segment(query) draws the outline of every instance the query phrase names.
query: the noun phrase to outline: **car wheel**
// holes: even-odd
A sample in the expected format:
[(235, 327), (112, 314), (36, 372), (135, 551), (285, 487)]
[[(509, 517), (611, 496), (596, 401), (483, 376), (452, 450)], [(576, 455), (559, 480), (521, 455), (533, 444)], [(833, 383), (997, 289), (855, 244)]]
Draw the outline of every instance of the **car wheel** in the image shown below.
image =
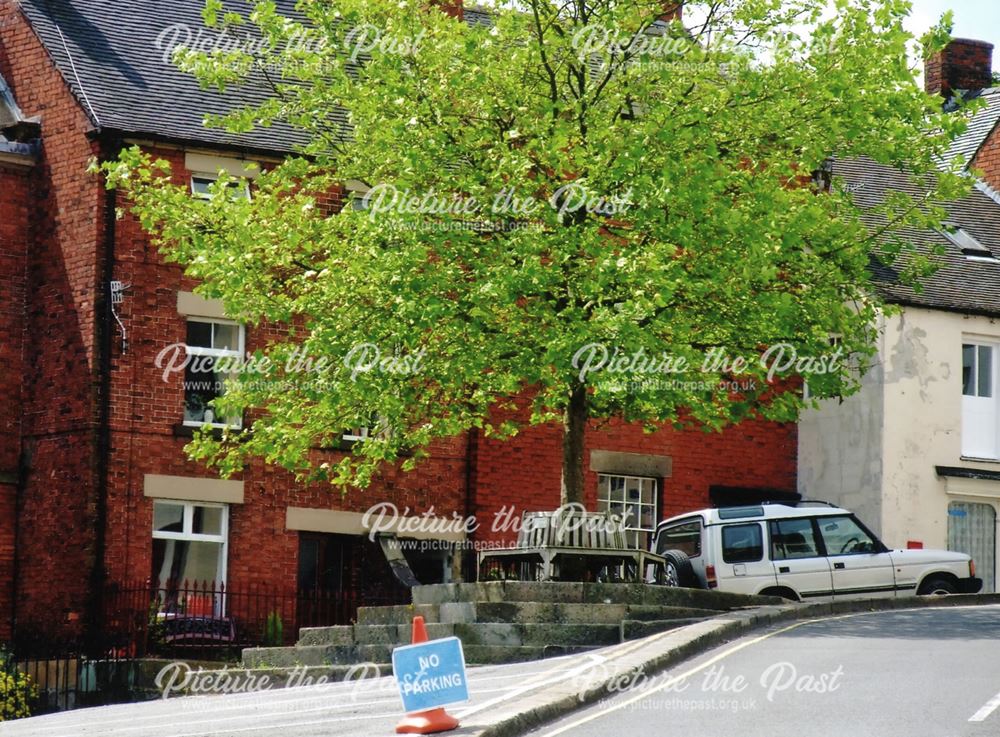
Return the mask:
[(953, 582), (945, 578), (939, 577), (933, 577), (924, 581), (921, 585), (918, 591), (919, 595), (948, 595), (957, 593), (957, 588)]
[(665, 585), (675, 587), (686, 587), (690, 588), (698, 586), (697, 578), (690, 560), (684, 552), (677, 550), (669, 550), (661, 553), (665, 560)]

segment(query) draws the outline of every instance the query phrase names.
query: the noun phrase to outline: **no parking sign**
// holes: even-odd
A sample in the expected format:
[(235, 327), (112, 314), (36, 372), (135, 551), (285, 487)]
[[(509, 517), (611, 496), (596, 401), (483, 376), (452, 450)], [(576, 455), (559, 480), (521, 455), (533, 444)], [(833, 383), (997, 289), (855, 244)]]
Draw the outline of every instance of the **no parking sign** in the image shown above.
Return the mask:
[(392, 654), (392, 663), (404, 709), (408, 713), (420, 712), (469, 700), (464, 657), (461, 642), (456, 636), (395, 648)]

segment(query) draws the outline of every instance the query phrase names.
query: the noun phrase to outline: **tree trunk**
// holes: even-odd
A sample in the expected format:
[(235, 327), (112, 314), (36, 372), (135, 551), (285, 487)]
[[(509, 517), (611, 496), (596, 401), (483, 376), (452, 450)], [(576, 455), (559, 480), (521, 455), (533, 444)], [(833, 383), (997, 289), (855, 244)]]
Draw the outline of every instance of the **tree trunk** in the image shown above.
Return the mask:
[(572, 503), (584, 504), (584, 436), (588, 415), (586, 386), (582, 384), (574, 384), (571, 391), (569, 403), (564, 414), (563, 426), (564, 432), (563, 441), (561, 505)]

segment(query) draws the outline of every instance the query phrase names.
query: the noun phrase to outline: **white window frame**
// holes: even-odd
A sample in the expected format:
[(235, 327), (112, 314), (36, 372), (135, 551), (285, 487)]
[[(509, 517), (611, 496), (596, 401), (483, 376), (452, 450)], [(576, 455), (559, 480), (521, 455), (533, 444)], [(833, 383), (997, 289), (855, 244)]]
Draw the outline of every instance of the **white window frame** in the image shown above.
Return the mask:
[(366, 441), (370, 435), (370, 430), (369, 426), (358, 426), (350, 429), (344, 432), (341, 440), (353, 442), (357, 442)]
[[(611, 502), (620, 503), (623, 515), (632, 506), (637, 504), (639, 513), (633, 524), (631, 518), (625, 520), (626, 524), (624, 528), (626, 532), (634, 532), (637, 542), (640, 534), (648, 532), (648, 540), (652, 542), (658, 521), (659, 493), (659, 479), (655, 477), (610, 473), (598, 473), (598, 481), (597, 502), (599, 511), (605, 511), (611, 508)], [(621, 498), (611, 499), (611, 483), (607, 483), (608, 495), (602, 497), (604, 485), (602, 481), (606, 478), (617, 478), (624, 479)], [(640, 482), (640, 499), (636, 502), (631, 501), (625, 496), (629, 480), (636, 480)], [(642, 512), (644, 507), (652, 507), (652, 521), (651, 526), (647, 528), (641, 526)], [(652, 503), (642, 502), (642, 485), (649, 481), (652, 485)]]
[[(1000, 341), (974, 336), (965, 335), (962, 339), (960, 359), (962, 370), (959, 374), (961, 397), (961, 454), (963, 458), (991, 460), (1000, 460), (1000, 396), (998, 396), (998, 380), (1000, 380), (1000, 367), (997, 362), (1000, 357)], [(978, 394), (966, 395), (964, 391), (964, 353), (966, 346), (974, 346), (976, 350), (975, 357), (974, 386), (978, 388), (979, 360), (979, 352), (982, 347), (991, 350), (990, 390), (991, 394), (985, 397)], [(987, 439), (981, 443), (973, 443), (973, 437), (981, 434), (984, 429), (992, 436), (992, 440)]]
[[(155, 506), (159, 504), (183, 507), (183, 520), (181, 532), (152, 530), (152, 539), (158, 539), (192, 542), (209, 542), (222, 544), (220, 560), (218, 567), (216, 585), (224, 585), (227, 579), (228, 565), (229, 505), (220, 503), (200, 502), (166, 499), (155, 499), (154, 504), (154, 520), (155, 518)], [(216, 535), (192, 533), (194, 512), (195, 507), (221, 509), (220, 534)]]
[[(185, 325), (185, 331), (187, 328), (187, 324), (191, 322), (234, 326), (238, 328), (238, 347), (232, 350), (209, 348), (198, 346), (192, 346), (187, 343), (187, 337), (185, 332), (185, 350), (187, 355), (196, 356), (203, 356), (220, 358), (227, 357), (242, 358), (245, 353), (245, 326), (238, 322), (222, 318), (216, 318), (196, 316), (186, 316)], [(207, 424), (212, 427), (223, 428), (234, 428), (238, 429), (242, 427), (242, 417), (238, 416), (231, 422), (217, 422), (207, 423), (183, 419), (183, 425), (190, 427), (201, 427)]]
[[(190, 180), (190, 187), (192, 196), (197, 199), (206, 200), (211, 200), (211, 194), (207, 192), (200, 192), (196, 190), (195, 185), (196, 180), (202, 181), (210, 183), (219, 180), (219, 174), (207, 172), (192, 172)], [(251, 199), (251, 195), (248, 181), (244, 180), (236, 179), (230, 187), (234, 193), (234, 199)]]

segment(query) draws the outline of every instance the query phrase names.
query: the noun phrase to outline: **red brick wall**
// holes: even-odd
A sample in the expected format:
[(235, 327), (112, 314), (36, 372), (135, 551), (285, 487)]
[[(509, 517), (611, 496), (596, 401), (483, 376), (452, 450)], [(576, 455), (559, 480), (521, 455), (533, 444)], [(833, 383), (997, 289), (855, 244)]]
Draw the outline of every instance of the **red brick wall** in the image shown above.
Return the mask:
[(980, 171), (982, 180), (995, 190), (1000, 191), (1000, 127), (995, 127), (971, 162), (971, 167)]
[[(43, 155), (34, 173), (34, 240), (25, 264), (27, 300), (21, 426), (27, 474), (19, 516), (21, 570), (17, 595), (20, 627), (28, 631), (73, 630), (86, 605), (88, 577), (95, 555), (99, 373), (96, 306), (102, 287), (104, 192), (98, 180), (85, 173), (88, 159), (100, 151), (86, 135), (91, 126), (29, 28), (4, 0), (0, 0), (0, 67), (26, 115), (42, 115)], [(105, 568), (111, 581), (143, 580), (151, 574), (151, 500), (143, 495), (145, 474), (213, 477), (213, 472), (185, 459), (186, 438), (174, 433), (183, 416), (183, 390), (179, 374), (164, 382), (153, 361), (162, 347), (185, 340), (185, 317), (177, 313), (177, 291), (195, 287), (178, 266), (165, 263), (133, 218), (126, 217), (116, 225), (114, 278), (133, 285), (119, 309), (129, 337), (129, 350), (123, 354), (117, 337), (113, 342)], [(233, 588), (254, 584), (285, 588), (295, 586), (299, 533), (284, 529), (287, 506), (363, 511), (375, 502), (390, 501), (416, 515), (433, 507), (438, 515), (466, 512), (468, 436), (462, 436), (435, 446), (432, 458), (407, 475), (390, 468), (368, 490), (340, 496), (334, 488), (299, 484), (287, 473), (254, 460), (244, 471), (245, 503), (231, 507), (228, 580)], [(667, 455), (673, 458), (673, 474), (665, 482), (663, 515), (706, 504), (710, 484), (794, 488), (795, 428), (753, 422), (717, 435), (664, 431), (646, 436), (639, 428), (613, 423), (588, 433), (587, 448)], [(551, 508), (558, 504), (561, 436), (556, 426), (529, 429), (505, 445), (476, 437), (475, 510), (487, 525), (500, 507)], [(282, 335), (275, 326), (247, 330), (247, 348), (251, 351)], [(154, 152), (172, 162), (179, 181), (186, 181), (183, 151), (162, 147)], [(587, 473), (589, 502), (594, 503), (596, 474)], [(0, 520), (9, 518), (9, 500), (0, 493)], [(0, 521), (0, 567), (5, 549), (3, 525)]]
[[(709, 505), (709, 487), (714, 485), (772, 489), (795, 492), (797, 425), (760, 422), (746, 422), (719, 433), (680, 432), (668, 427), (651, 434), (644, 433), (641, 427), (614, 420), (602, 425), (592, 421), (588, 428), (585, 440), (585, 504), (590, 509), (596, 509), (598, 473), (590, 470), (590, 451), (599, 450), (666, 456), (672, 459), (672, 474), (661, 481), (659, 518), (664, 518)], [(476, 493), (475, 511), (480, 524), (478, 539), (512, 542), (517, 538), (515, 528), (494, 529), (494, 522), (504, 505), (515, 505), (514, 520), (524, 511), (556, 509), (560, 501), (562, 430), (557, 424), (528, 428), (509, 441), (503, 442), (480, 437), (477, 444)]]
[(98, 293), (100, 273), (99, 253), (102, 192), (97, 181), (85, 173), (88, 159), (98, 151), (85, 135), (91, 127), (41, 45), (11, 2), (0, 1), (0, 68), (26, 116), (41, 116), (43, 149), (34, 176), (34, 239), (28, 253), (27, 276), (28, 305), (26, 317), (22, 426), (27, 475), (19, 519), (19, 559), (28, 562), (19, 573), (18, 616), (25, 629), (57, 620), (80, 620), (85, 605), (87, 581), (94, 553), (95, 468), (94, 461), (96, 414), (95, 387), (97, 378), (94, 305)]
[[(127, 216), (116, 225), (116, 278), (133, 285), (119, 311), (129, 335), (129, 351), (123, 355), (116, 340), (113, 352), (112, 437), (108, 506), (107, 565), (110, 581), (145, 579), (151, 573), (152, 500), (143, 496), (145, 474), (214, 477), (214, 472), (186, 459), (183, 448), (190, 438), (176, 436), (174, 428), (183, 421), (183, 378), (178, 372), (166, 383), (153, 362), (163, 347), (186, 340), (186, 317), (177, 312), (177, 291), (194, 289), (195, 282), (183, 276), (180, 266), (165, 263), (135, 219)], [(465, 437), (439, 443), (432, 458), (407, 475), (390, 469), (366, 491), (353, 491), (342, 497), (333, 486), (298, 484), (289, 473), (254, 460), (243, 472), (245, 503), (230, 506), (228, 584), (239, 589), (251, 583), (282, 588), (295, 587), (299, 532), (285, 530), (285, 510), (290, 506), (364, 512), (372, 504), (386, 500), (419, 514), (433, 506), (437, 514), (464, 513), (465, 491)], [(282, 337), (283, 331), (275, 326), (247, 327), (246, 349), (252, 351)], [(170, 162), (177, 182), (186, 182), (191, 174), (184, 169), (184, 152), (177, 149), (157, 148), (150, 152)]]
[(30, 232), (29, 220), (31, 188), (31, 169), (0, 163), (0, 286), (0, 396), (3, 400), (0, 404), (0, 642), (10, 638), (13, 613), (14, 555), (17, 483), (21, 448), (21, 426), (23, 367), (23, 342), (25, 323), (25, 288)]

